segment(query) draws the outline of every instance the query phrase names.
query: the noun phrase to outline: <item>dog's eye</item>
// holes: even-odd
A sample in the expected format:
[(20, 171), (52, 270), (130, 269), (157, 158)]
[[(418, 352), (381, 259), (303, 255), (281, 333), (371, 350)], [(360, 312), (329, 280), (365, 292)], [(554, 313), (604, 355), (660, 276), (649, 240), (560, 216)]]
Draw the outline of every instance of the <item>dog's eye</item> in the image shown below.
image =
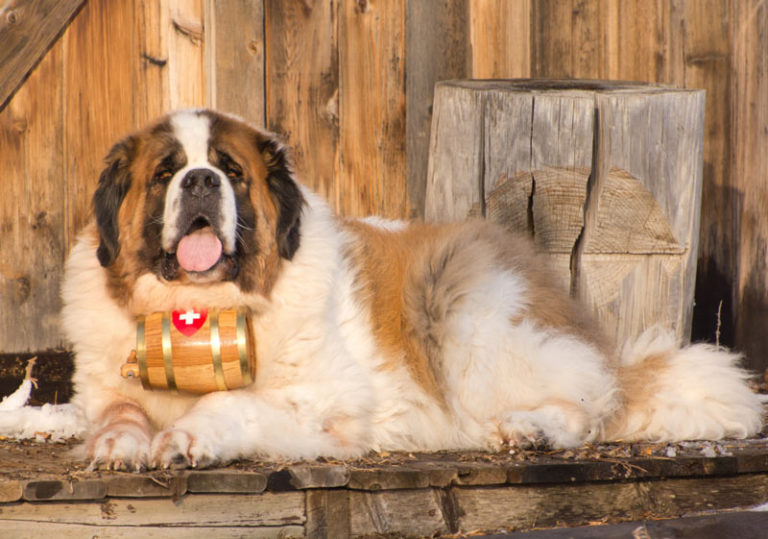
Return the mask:
[(161, 183), (163, 184), (168, 183), (173, 176), (173, 172), (169, 169), (160, 167), (155, 173), (153, 177), (153, 181), (157, 183)]
[(217, 154), (219, 166), (232, 182), (240, 182), (243, 178), (243, 170), (229, 155), (220, 151)]

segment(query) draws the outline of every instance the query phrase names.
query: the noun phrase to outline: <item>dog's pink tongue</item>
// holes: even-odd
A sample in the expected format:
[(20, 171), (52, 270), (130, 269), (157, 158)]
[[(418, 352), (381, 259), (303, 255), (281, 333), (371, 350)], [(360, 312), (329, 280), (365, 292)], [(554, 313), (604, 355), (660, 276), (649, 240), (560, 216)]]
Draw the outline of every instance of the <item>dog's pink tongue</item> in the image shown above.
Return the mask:
[(188, 271), (202, 272), (212, 268), (218, 261), (221, 256), (222, 250), (222, 246), (220, 241), (210, 227), (205, 227), (189, 234), (183, 237), (179, 243), (177, 249), (176, 256), (179, 263), (182, 268)]

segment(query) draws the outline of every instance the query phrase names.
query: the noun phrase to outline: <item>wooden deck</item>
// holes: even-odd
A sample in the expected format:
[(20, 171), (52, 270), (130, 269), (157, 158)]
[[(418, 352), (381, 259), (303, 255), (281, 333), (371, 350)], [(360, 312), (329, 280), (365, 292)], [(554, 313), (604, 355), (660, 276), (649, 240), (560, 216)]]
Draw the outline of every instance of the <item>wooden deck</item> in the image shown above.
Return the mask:
[(134, 473), (89, 471), (69, 454), (74, 444), (0, 440), (0, 530), (12, 537), (36, 537), (52, 531), (60, 538), (88, 536), (131, 537), (308, 537), (464, 535), (649, 520), (753, 506), (768, 502), (768, 437), (742, 441), (715, 443), (604, 445), (558, 452), (385, 454), (353, 461), (319, 461), (295, 463), (240, 461), (219, 469)]

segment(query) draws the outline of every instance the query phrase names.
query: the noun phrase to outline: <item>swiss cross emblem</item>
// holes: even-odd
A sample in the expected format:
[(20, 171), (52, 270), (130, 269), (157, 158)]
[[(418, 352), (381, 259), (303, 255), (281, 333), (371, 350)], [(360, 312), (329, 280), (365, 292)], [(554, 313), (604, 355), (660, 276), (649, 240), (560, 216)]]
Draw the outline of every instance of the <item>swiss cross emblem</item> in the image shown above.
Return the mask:
[(207, 318), (208, 310), (199, 310), (189, 309), (187, 310), (174, 310), (172, 313), (172, 322), (176, 329), (185, 336), (189, 337), (198, 331), (204, 324)]

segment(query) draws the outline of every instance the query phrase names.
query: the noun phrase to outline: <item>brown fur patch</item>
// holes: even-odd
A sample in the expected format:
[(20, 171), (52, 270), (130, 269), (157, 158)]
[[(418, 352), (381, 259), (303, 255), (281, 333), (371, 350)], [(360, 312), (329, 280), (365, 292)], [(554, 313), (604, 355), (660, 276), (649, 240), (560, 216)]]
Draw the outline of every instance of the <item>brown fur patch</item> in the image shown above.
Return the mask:
[(436, 229), (422, 225), (413, 225), (402, 231), (392, 232), (358, 221), (350, 220), (344, 223), (345, 228), (356, 238), (348, 254), (357, 270), (360, 283), (360, 296), (369, 310), (376, 340), (392, 360), (386, 367), (396, 368), (404, 364), (414, 380), (419, 385), (440, 404), (444, 405), (444, 395), (434, 368), (435, 358), (430, 358), (427, 344), (418, 336), (413, 327), (413, 314), (406, 311), (405, 298), (406, 277), (413, 264), (414, 254), (423, 250), (425, 244), (435, 240)]
[(266, 182), (268, 173), (266, 160), (270, 157), (261, 153), (259, 149), (269, 137), (241, 122), (230, 121), (225, 117), (218, 117), (212, 120), (211, 130), (215, 148), (227, 151), (238, 163), (244, 163), (247, 175), (251, 179), (249, 187), (249, 199), (255, 213), (255, 230), (249, 231), (254, 235), (252, 244), (257, 250), (248, 256), (241, 270), (247, 276), (256, 280), (255, 287), (259, 292), (268, 297), (279, 275), (280, 259), (275, 235), (279, 216), (277, 208), (269, 192)]
[(392, 368), (404, 363), (414, 380), (440, 403), (444, 404), (442, 370), (443, 343), (446, 337), (445, 321), (451, 312), (474, 287), (494, 269), (507, 270), (519, 275), (526, 282), (524, 313), (510, 324), (519, 323), (524, 319), (532, 319), (539, 325), (572, 334), (599, 347), (611, 358), (613, 348), (601, 337), (596, 325), (556, 283), (534, 251), (528, 239), (513, 235), (499, 227), (483, 221), (475, 221), (437, 226), (416, 223), (400, 230), (391, 231), (362, 222), (350, 220), (343, 224), (354, 238), (348, 254), (358, 272), (361, 297), (370, 311), (375, 338), (392, 359)]
[[(626, 431), (627, 418), (640, 416), (649, 411), (648, 405), (653, 396), (660, 390), (659, 380), (663, 379), (663, 374), (669, 367), (670, 353), (657, 353), (649, 356), (631, 365), (618, 367), (618, 378), (621, 391), (622, 406), (619, 412), (606, 427), (605, 438), (612, 441), (615, 437), (615, 433)], [(648, 427), (647, 423), (632, 429), (634, 432), (643, 430)]]
[(122, 400), (116, 400), (107, 406), (101, 414), (99, 418), (99, 424), (106, 425), (121, 423), (132, 423), (147, 430), (150, 426), (148, 417), (142, 407), (138, 404), (134, 402)]

